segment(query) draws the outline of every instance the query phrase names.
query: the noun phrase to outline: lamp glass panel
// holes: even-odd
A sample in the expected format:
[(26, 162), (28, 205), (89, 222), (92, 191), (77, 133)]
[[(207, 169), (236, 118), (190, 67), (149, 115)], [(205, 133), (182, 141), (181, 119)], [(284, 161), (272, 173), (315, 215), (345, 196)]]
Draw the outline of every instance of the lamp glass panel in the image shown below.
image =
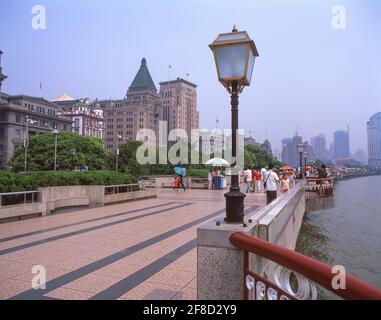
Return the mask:
[(245, 76), (245, 66), (247, 51), (247, 45), (226, 46), (217, 48), (215, 50), (216, 61), (219, 71), (220, 78), (224, 79), (225, 78), (241, 78)]
[(238, 32), (236, 33), (220, 34), (216, 40), (216, 42), (229, 41), (238, 41), (236, 40), (242, 41), (247, 40), (249, 39), (244, 32)]
[(253, 70), (255, 59), (255, 57), (253, 53), (253, 51), (250, 47), (249, 54), (248, 66), (247, 73), (247, 79), (250, 85)]

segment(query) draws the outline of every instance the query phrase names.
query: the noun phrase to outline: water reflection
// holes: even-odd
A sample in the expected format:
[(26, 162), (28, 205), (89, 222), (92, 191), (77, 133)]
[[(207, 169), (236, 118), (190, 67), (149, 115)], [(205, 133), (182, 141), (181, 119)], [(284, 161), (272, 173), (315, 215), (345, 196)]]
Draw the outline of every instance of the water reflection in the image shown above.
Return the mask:
[[(340, 181), (336, 184), (333, 198), (324, 202), (312, 204), (310, 208), (317, 209), (317, 211), (310, 210), (305, 215), (297, 243), (296, 250), (329, 265), (343, 265), (347, 272), (375, 286), (381, 287), (381, 191), (381, 176), (369, 176)], [(319, 298), (328, 299), (333, 299), (338, 297), (321, 291)], [(330, 206), (330, 208), (318, 209), (317, 205)]]

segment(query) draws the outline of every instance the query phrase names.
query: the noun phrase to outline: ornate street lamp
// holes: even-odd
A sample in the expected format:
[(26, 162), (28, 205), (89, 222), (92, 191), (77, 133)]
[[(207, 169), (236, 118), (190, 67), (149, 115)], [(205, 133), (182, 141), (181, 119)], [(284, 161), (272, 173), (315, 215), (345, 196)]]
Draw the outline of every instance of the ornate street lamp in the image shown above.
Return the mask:
[(306, 151), (303, 152), (304, 163), (304, 167), (306, 167), (307, 166), (308, 152)]
[(300, 159), (300, 178), (304, 177), (303, 176), (303, 174), (302, 165), (303, 167), (302, 158), (304, 150), (304, 145), (303, 143), (299, 143), (297, 146), (297, 152), (299, 153)]
[(54, 156), (54, 171), (56, 171), (57, 165), (57, 140), (59, 132), (56, 128), (52, 131), (52, 133), (55, 137), (55, 141)]
[(218, 79), (231, 95), (231, 108), (232, 144), (232, 159), (233, 163), (231, 165), (232, 171), (230, 191), (225, 194), (226, 202), (226, 216), (225, 221), (228, 223), (242, 223), (244, 216), (244, 202), (245, 194), (240, 191), (238, 171), (236, 169), (237, 159), (236, 132), (238, 129), (238, 96), (242, 91), (244, 87), (250, 85), (255, 58), (259, 55), (254, 42), (250, 38), (246, 31), (238, 31), (234, 25), (232, 32), (219, 34), (217, 38), (209, 46), (213, 52), (218, 76)]
[(115, 159), (116, 165), (115, 163), (116, 167), (116, 172), (118, 172), (118, 166), (119, 158), (118, 160), (119, 154), (119, 140), (123, 138), (122, 137), (121, 135), (117, 135), (117, 141), (116, 156), (116, 161)]

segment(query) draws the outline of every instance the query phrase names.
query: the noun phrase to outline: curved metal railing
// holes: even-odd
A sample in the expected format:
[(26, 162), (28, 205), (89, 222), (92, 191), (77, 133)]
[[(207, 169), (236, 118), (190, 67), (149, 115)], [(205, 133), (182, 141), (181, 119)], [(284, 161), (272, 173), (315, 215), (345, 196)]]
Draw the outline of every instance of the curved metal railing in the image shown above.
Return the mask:
[[(308, 279), (318, 284), (337, 295), (345, 299), (377, 300), (381, 300), (381, 290), (357, 278), (346, 273), (345, 276), (345, 288), (339, 288), (335, 289), (332, 285), (334, 278), (336, 274), (331, 267), (312, 258), (280, 246), (248, 235), (237, 231), (230, 236), (230, 242), (237, 248), (244, 250), (244, 299), (248, 299), (249, 295), (249, 290), (255, 290), (254, 298), (271, 299), (298, 299), (308, 296), (300, 291), (305, 290), (309, 290), (316, 299), (316, 288), (309, 287)], [(289, 282), (284, 286), (280, 280), (279, 274), (275, 278), (275, 284), (249, 270), (249, 252), (270, 260), (278, 265), (295, 273), (298, 280), (302, 280), (303, 283), (298, 283), (298, 292), (294, 292), (291, 288)]]

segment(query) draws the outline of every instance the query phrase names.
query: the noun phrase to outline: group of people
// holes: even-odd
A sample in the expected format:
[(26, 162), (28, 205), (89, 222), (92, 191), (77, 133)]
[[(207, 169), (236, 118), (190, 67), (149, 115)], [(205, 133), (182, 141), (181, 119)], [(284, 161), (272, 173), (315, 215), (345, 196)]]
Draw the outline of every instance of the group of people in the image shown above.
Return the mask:
[(218, 169), (211, 170), (213, 169), (211, 169), (208, 174), (208, 189), (211, 190), (214, 188), (215, 184), (216, 177), (221, 176), (221, 171)]
[(245, 168), (243, 172), (244, 184), (245, 182), (246, 189), (245, 193), (254, 192), (260, 192), (261, 190), (261, 182), (263, 181), (263, 177), (262, 172), (253, 168), (252, 169), (246, 168)]
[(284, 171), (279, 173), (279, 177), (277, 172), (274, 168), (273, 164), (270, 163), (267, 168), (263, 168), (259, 171), (258, 169), (251, 168), (246, 168), (243, 172), (243, 176), (245, 187), (245, 193), (257, 192), (261, 192), (262, 188), (266, 192), (267, 204), (271, 203), (271, 202), (277, 198), (277, 185), (279, 182), (279, 188), (281, 193), (285, 193), (289, 191), (295, 184), (296, 175), (293, 170)]

